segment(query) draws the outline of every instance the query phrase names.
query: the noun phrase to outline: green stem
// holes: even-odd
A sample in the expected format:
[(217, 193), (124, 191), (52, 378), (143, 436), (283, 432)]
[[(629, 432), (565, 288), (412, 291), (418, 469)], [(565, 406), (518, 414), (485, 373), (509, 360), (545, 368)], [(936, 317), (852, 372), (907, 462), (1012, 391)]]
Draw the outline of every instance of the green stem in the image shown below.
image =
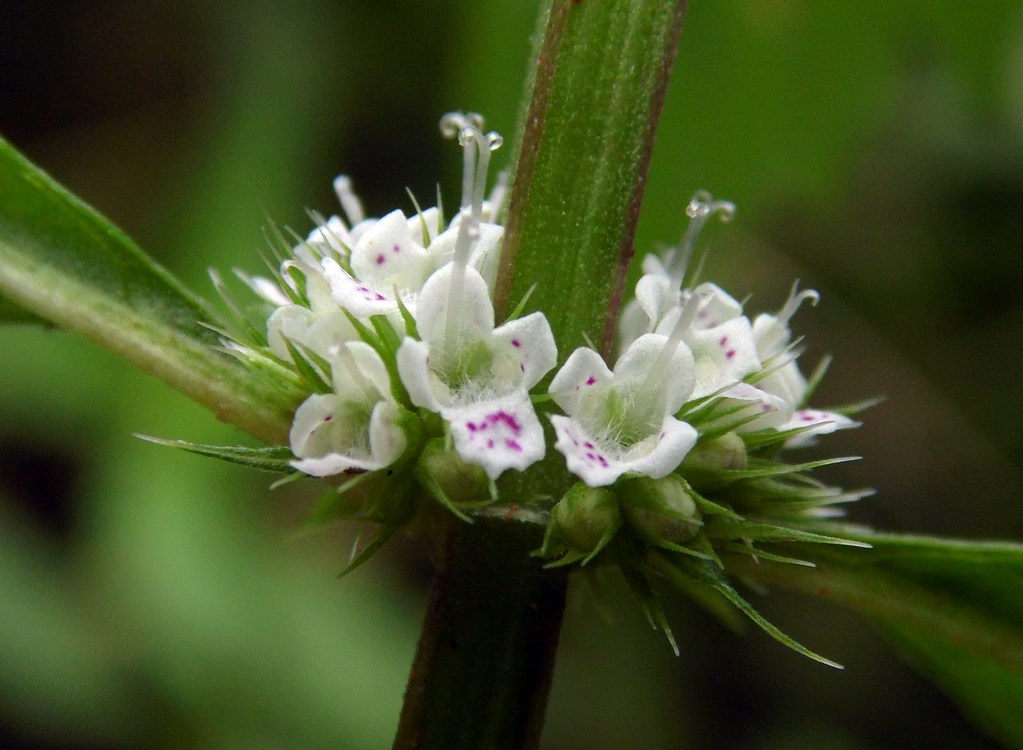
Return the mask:
[(531, 101), (520, 126), (522, 139), (513, 179), (495, 303), (499, 315), (519, 302), (536, 283), (527, 307), (545, 312), (564, 354), (592, 339), (607, 355), (610, 350), (627, 267), (633, 253), (633, 241), (656, 129), (677, 48), (685, 5), (685, 0), (552, 0), (547, 11), (548, 24), (538, 46)]
[(564, 570), (547, 570), (530, 553), (538, 548), (542, 539), (542, 526), (480, 517), (473, 525), (452, 520), (445, 542), (439, 569), (432, 585), (424, 628), (412, 669), (394, 747), (398, 750), (527, 750), (538, 746), (564, 606), (567, 579)]

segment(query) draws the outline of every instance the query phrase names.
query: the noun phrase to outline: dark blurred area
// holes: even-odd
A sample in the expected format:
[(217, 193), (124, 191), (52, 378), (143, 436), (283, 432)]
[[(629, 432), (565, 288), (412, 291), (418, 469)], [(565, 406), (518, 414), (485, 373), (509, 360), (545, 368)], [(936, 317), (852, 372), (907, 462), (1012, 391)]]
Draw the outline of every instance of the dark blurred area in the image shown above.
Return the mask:
[[(757, 311), (778, 309), (795, 277), (822, 292), (822, 303), (795, 318), (811, 363), (829, 353), (836, 358), (817, 400), (822, 407), (884, 395), (858, 429), (828, 439), (828, 451), (865, 457), (829, 471), (828, 480), (879, 491), (851, 512), (853, 519), (882, 528), (976, 538), (1021, 539), (1023, 372), (1023, 11), (1016, 2), (908, 2), (869, 9), (836, 1), (692, 2), (654, 157), (637, 248), (678, 240), (689, 195), (700, 187), (739, 204), (736, 221), (714, 231), (707, 274)], [(335, 581), (357, 529), (294, 533), (318, 488), (298, 483), (269, 493), (267, 477), (141, 442), (133, 432), (211, 443), (243, 443), (246, 437), (107, 354), (58, 331), (14, 324), (0, 330), (0, 731), (4, 748), (375, 748), (389, 745), (417, 635), (429, 568), (421, 543), (400, 539), (352, 577)], [(306, 232), (308, 210), (334, 212), (330, 181), (341, 170), (351, 175), (371, 214), (411, 206), (405, 188), (430, 203), (439, 184), (453, 202), (458, 157), (436, 132), (440, 113), (476, 109), (508, 137), (513, 131), (534, 18), (531, 3), (396, 0), (208, 3), (44, 1), (0, 4), (0, 134), (127, 232), (202, 295), (211, 295), (206, 268), (259, 270), (267, 218)], [(682, 599), (667, 598), (682, 657), (650, 630), (618, 580), (594, 589), (581, 580), (572, 590), (544, 748), (712, 748), (758, 750), (992, 747), (934, 687), (901, 663), (866, 622), (847, 612), (779, 592), (750, 595), (755, 605), (792, 636), (848, 667), (839, 674), (790, 652), (757, 631), (738, 637)]]

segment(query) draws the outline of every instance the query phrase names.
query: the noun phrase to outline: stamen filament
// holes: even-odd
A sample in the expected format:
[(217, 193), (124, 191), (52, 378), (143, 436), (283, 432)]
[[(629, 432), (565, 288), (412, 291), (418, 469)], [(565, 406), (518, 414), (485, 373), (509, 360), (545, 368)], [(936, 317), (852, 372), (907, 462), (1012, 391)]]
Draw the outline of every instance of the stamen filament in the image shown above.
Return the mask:
[(671, 284), (670, 288), (677, 289), (681, 287), (699, 235), (707, 220), (716, 213), (726, 222), (731, 220), (735, 212), (734, 204), (724, 200), (715, 201), (707, 191), (697, 191), (687, 206), (686, 212), (690, 220), (679, 246), (668, 260)]
[(779, 324), (783, 325), (787, 325), (790, 320), (805, 300), (810, 300), (811, 305), (816, 306), (820, 297), (819, 293), (816, 290), (808, 289), (798, 292), (798, 280), (793, 285), (788, 299), (776, 317)]
[(653, 394), (662, 390), (663, 380), (667, 372), (669, 363), (683, 340), (684, 335), (692, 325), (700, 311), (709, 301), (712, 295), (707, 292), (698, 292), (687, 301), (680, 314), (665, 344), (647, 373), (640, 387), (642, 393)]

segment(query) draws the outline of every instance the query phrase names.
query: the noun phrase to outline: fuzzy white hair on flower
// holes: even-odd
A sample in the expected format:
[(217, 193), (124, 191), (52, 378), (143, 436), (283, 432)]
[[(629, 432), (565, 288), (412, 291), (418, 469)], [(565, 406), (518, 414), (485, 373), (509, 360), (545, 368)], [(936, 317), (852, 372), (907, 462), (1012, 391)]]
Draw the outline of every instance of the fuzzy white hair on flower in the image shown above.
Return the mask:
[[(415, 317), (420, 340), (405, 338), (397, 353), (398, 372), (413, 404), (439, 413), (448, 424), (455, 448), (463, 460), (481, 466), (493, 480), (508, 468), (522, 470), (545, 456), (544, 434), (529, 397), (529, 391), (556, 363), (556, 345), (549, 325), (542, 313), (533, 313), (495, 328), (494, 312), (487, 284), (480, 272), (468, 265), (476, 237), (477, 203), (475, 198), (464, 205), (453, 260), (431, 276), (419, 296)], [(492, 148), (493, 141), (468, 124), (459, 134), (462, 141), (474, 140), (482, 151)]]
[(352, 470), (372, 471), (384, 468), (395, 462), (403, 453), (407, 444), (406, 432), (401, 425), (402, 410), (390, 394), (390, 382), (385, 365), (375, 350), (363, 342), (353, 341), (337, 347), (331, 360), (333, 393), (312, 394), (297, 408), (290, 434), (290, 443), (293, 454), (298, 458), (290, 463), (300, 472), (317, 477), (329, 476)]
[(619, 358), (613, 371), (609, 370), (598, 353), (586, 347), (574, 351), (550, 384), (549, 393), (568, 416), (556, 415), (551, 417), (557, 437), (555, 448), (564, 455), (569, 470), (590, 487), (609, 486), (624, 474), (631, 473), (659, 479), (673, 472), (696, 443), (698, 433), (692, 426), (673, 417), (692, 394), (696, 381), (695, 359), (683, 340), (683, 332), (691, 326), (705, 300), (702, 296), (695, 296), (686, 305), (670, 336), (656, 333), (644, 334), (634, 341)]

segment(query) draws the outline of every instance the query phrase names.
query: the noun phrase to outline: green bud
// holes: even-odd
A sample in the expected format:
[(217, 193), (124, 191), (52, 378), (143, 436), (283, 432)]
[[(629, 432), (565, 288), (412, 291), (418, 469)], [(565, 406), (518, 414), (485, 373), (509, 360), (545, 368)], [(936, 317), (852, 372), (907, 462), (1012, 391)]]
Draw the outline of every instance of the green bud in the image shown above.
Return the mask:
[(640, 537), (654, 544), (664, 543), (682, 544), (694, 538), (702, 529), (702, 520), (689, 486), (680, 476), (669, 475), (660, 479), (641, 477), (626, 480), (620, 484), (619, 494), (623, 513), (627, 521)]
[(680, 471), (694, 486), (704, 489), (716, 489), (724, 486), (733, 480), (722, 472), (741, 470), (747, 468), (747, 454), (745, 444), (741, 437), (735, 432), (729, 432), (714, 439), (700, 442), (686, 457), (681, 466)]
[(455, 511), (459, 505), (483, 502), (489, 500), (491, 484), (485, 470), (480, 466), (464, 462), (454, 450), (446, 450), (444, 440), (440, 438), (433, 438), (426, 443), (416, 463), (415, 476), (422, 486), (444, 505)]
[(616, 493), (607, 488), (591, 488), (578, 481), (565, 495), (551, 511), (550, 523), (542, 552), (546, 556), (566, 550), (579, 556), (592, 557), (610, 542), (622, 523)]

